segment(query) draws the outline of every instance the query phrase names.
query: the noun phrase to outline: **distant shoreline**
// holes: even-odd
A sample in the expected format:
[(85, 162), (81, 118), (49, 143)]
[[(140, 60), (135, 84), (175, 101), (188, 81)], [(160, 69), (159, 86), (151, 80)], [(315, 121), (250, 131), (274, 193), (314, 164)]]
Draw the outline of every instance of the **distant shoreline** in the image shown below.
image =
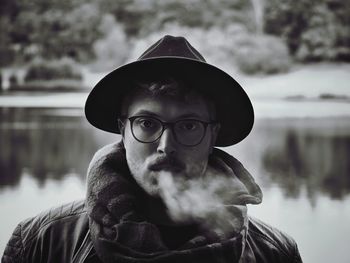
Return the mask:
[[(256, 118), (310, 118), (335, 117), (350, 116), (350, 63), (336, 64), (327, 63), (325, 64), (303, 65), (296, 67), (289, 72), (273, 75), (252, 76), (240, 75), (233, 75), (234, 78), (242, 85), (252, 101)], [(104, 73), (94, 73), (85, 69), (83, 72), (83, 87), (90, 87), (85, 89), (73, 91), (49, 91), (45, 90), (27, 91), (11, 91), (9, 90), (0, 92), (0, 107), (15, 108), (67, 108), (80, 109), (84, 108), (85, 102), (89, 92), (94, 85), (106, 74)]]
[[(330, 99), (312, 98), (291, 99), (269, 98), (261, 98), (251, 97), (255, 113), (256, 118), (260, 119), (263, 118), (310, 118), (335, 117), (350, 116), (350, 100), (346, 99), (328, 98)], [(89, 92), (35, 92), (29, 94), (25, 92), (8, 92), (5, 94), (0, 96), (0, 108), (30, 108), (73, 109), (83, 109)]]

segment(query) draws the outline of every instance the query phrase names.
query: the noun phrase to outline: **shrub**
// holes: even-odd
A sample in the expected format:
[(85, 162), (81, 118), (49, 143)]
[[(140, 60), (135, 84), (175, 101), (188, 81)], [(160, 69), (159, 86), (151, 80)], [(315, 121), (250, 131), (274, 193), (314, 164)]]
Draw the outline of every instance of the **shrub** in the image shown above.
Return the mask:
[(264, 18), (264, 26), (267, 33), (282, 37), (288, 45), (291, 54), (301, 61), (350, 61), (350, 37), (349, 24), (350, 6), (349, 1), (335, 0), (322, 0), (318, 1), (302, 0), (297, 1), (291, 0), (270, 0), (266, 2)]
[(284, 72), (288, 70), (290, 66), (291, 62), (289, 55), (287, 46), (283, 42), (282, 40), (276, 37), (264, 35), (246, 35), (237, 41), (235, 51), (235, 56), (236, 62), (240, 70), (245, 73), (250, 74), (262, 73), (267, 74), (272, 74), (280, 72)]
[(348, 61), (350, 60), (350, 52), (349, 43), (350, 37), (348, 25), (345, 26), (341, 24), (337, 23), (337, 18), (335, 14), (330, 12), (323, 6), (316, 6), (314, 9), (314, 15), (310, 18), (308, 27), (302, 34), (300, 46), (296, 54), (296, 58), (301, 61), (320, 61), (324, 60), (331, 61), (341, 60)]
[(94, 53), (96, 57), (96, 60), (93, 66), (94, 69), (99, 71), (110, 70), (124, 63), (128, 55), (130, 49), (128, 41), (122, 25), (116, 22), (113, 16), (109, 15), (105, 15), (102, 19), (100, 30), (103, 34), (103, 38), (96, 41), (93, 46)]
[(82, 80), (82, 75), (76, 64), (70, 59), (65, 58), (65, 59), (50, 61), (43, 61), (35, 62), (31, 65), (30, 65), (24, 78), (25, 82), (42, 80), (45, 81), (62, 79), (67, 80)]
[(16, 87), (18, 84), (18, 79), (16, 75), (15, 74), (11, 74), (13, 75), (10, 75), (9, 80), (10, 88)]

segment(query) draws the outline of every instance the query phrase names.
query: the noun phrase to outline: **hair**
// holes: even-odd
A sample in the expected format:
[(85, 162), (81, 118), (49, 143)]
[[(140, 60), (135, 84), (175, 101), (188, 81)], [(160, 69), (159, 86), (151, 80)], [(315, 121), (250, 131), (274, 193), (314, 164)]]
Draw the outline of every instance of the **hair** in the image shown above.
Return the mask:
[(125, 94), (122, 103), (121, 114), (124, 118), (126, 111), (126, 106), (130, 104), (131, 100), (136, 96), (145, 95), (157, 98), (158, 97), (168, 97), (181, 100), (187, 102), (201, 98), (205, 101), (209, 109), (209, 113), (212, 120), (215, 120), (216, 114), (216, 109), (214, 104), (210, 98), (204, 94), (197, 91), (189, 86), (194, 85), (178, 78), (170, 77), (171, 76), (155, 80), (147, 81), (143, 80), (135, 81), (134, 84), (128, 93)]

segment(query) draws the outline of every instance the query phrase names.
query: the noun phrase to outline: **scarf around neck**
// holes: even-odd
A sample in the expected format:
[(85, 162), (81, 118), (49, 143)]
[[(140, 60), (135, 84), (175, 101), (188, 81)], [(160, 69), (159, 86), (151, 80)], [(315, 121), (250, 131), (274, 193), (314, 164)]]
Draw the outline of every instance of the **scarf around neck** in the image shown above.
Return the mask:
[[(233, 205), (229, 207), (232, 212), (232, 222), (239, 225), (240, 231), (232, 232), (230, 236), (223, 239), (211, 231), (200, 227), (185, 241), (176, 247), (169, 247), (162, 236), (162, 227), (149, 220), (140, 209), (145, 204), (144, 200), (150, 198), (138, 185), (130, 173), (126, 160), (125, 150), (122, 142), (104, 146), (94, 156), (88, 168), (86, 204), (92, 241), (98, 257), (105, 263), (116, 262), (153, 262), (157, 263), (168, 262), (239, 262), (244, 251), (248, 224), (248, 219), (245, 210)], [(248, 203), (259, 204), (263, 198), (261, 190), (252, 177), (239, 161), (225, 152), (215, 148), (212, 154), (219, 158), (232, 169), (236, 178), (245, 186), (247, 199), (239, 206), (245, 208)]]

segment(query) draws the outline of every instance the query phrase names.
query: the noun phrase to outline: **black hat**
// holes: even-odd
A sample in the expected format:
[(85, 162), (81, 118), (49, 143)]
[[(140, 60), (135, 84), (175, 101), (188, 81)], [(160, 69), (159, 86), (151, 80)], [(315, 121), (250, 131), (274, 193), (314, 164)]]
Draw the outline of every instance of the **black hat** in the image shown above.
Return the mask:
[(191, 83), (190, 87), (210, 98), (214, 103), (216, 107), (216, 112), (217, 120), (221, 125), (215, 146), (227, 146), (235, 144), (244, 139), (251, 131), (254, 121), (254, 111), (250, 100), (243, 89), (232, 77), (222, 70), (206, 62), (202, 55), (183, 37), (175, 37), (166, 35), (150, 47), (135, 61), (122, 66), (109, 73), (101, 80), (97, 83), (88, 96), (85, 106), (85, 114), (88, 121), (94, 126), (102, 130), (114, 133), (120, 133), (117, 120), (120, 116), (121, 103), (123, 98), (130, 90), (135, 80), (154, 80), (162, 76), (172, 76), (187, 80)]

